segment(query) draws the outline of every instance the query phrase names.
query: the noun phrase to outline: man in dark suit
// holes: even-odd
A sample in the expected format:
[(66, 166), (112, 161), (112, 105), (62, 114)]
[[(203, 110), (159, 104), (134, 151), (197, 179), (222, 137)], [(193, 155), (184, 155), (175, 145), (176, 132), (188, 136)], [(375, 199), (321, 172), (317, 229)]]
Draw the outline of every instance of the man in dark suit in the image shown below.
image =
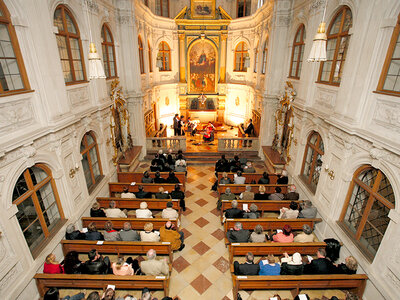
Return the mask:
[(299, 200), (299, 193), (296, 192), (296, 186), (294, 185), (290, 185), (288, 189), (289, 189), (289, 193), (285, 194), (285, 198), (283, 199), (288, 200)]
[(88, 274), (106, 274), (109, 272), (110, 266), (110, 261), (107, 255), (104, 259), (99, 253), (98, 253), (96, 249), (91, 249), (93, 250), (89, 251), (88, 256), (89, 260), (85, 262), (83, 268), (83, 272), (81, 273)]
[(175, 114), (174, 118), (173, 119), (174, 136), (178, 136), (179, 134), (179, 126), (178, 126), (180, 121), (179, 114)]
[(323, 248), (319, 248), (317, 252), (317, 259), (314, 259), (309, 263), (304, 266), (304, 274), (328, 274), (332, 273), (332, 271), (333, 265), (331, 261), (326, 258), (326, 250)]
[(234, 228), (229, 230), (227, 233), (227, 237), (230, 243), (245, 243), (249, 241), (250, 234), (249, 230), (246, 230), (242, 229), (242, 225), (240, 222), (236, 222)]
[(250, 122), (247, 127), (244, 131), (244, 133), (248, 135), (248, 136), (252, 136), (254, 133), (254, 126), (252, 122), (252, 119), (250, 119)]
[(138, 192), (135, 193), (136, 197), (137, 198), (141, 199), (146, 198), (152, 198), (152, 196), (150, 192), (145, 192), (143, 186), (139, 185), (138, 188)]
[(227, 219), (229, 218), (233, 219), (238, 218), (242, 218), (243, 216), (243, 211), (237, 208), (238, 204), (239, 203), (235, 200), (234, 199), (231, 203), (232, 208), (227, 209), (225, 212), (225, 216)]
[(259, 266), (258, 264), (254, 264), (254, 255), (250, 252), (249, 251), (246, 255), (246, 262), (243, 264), (239, 264), (239, 262), (235, 261), (234, 264), (234, 274), (237, 275), (258, 275), (259, 271)]

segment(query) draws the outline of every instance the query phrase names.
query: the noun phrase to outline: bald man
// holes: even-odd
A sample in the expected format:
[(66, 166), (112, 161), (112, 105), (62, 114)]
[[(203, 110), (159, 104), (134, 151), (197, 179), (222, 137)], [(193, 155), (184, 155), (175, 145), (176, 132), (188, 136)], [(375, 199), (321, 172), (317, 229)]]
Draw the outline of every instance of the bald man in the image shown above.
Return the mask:
[(169, 269), (167, 261), (167, 259), (165, 258), (161, 260), (157, 260), (156, 257), (156, 251), (153, 249), (151, 249), (147, 252), (146, 257), (147, 255), (147, 260), (141, 262), (140, 267), (141, 265), (141, 270), (145, 275), (149, 275), (156, 276), (163, 275), (167, 276), (169, 273)]

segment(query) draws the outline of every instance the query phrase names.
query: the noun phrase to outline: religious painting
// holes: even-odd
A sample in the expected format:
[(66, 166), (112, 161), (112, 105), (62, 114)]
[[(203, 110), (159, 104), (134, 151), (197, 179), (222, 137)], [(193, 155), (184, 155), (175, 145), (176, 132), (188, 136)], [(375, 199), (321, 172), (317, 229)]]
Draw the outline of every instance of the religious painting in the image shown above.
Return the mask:
[(205, 40), (201, 40), (193, 44), (189, 49), (188, 55), (189, 73), (189, 91), (192, 93), (215, 93), (216, 89), (217, 74), (216, 64), (217, 66), (217, 54), (215, 46), (211, 44), (211, 42)]
[(191, 17), (195, 19), (198, 18), (202, 19), (203, 18), (211, 19), (215, 18), (215, 0), (192, 0), (191, 3)]

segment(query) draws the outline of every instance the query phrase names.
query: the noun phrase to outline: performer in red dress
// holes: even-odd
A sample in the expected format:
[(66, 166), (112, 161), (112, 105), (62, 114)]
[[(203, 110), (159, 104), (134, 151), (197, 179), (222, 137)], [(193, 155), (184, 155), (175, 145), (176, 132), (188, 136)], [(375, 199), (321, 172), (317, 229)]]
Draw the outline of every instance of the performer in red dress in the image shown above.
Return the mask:
[(214, 132), (215, 128), (211, 122), (208, 122), (208, 124), (205, 129), (205, 133), (203, 139), (207, 142), (212, 142), (214, 139)]

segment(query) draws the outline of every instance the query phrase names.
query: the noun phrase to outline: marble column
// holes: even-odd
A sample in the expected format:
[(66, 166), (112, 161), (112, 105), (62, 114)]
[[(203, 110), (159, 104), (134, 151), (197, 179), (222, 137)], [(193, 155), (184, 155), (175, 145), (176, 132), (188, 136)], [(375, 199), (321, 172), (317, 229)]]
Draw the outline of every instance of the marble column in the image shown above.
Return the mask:
[(185, 54), (185, 35), (186, 34), (182, 33), (180, 34), (179, 35), (179, 54), (180, 72), (180, 82), (182, 83), (186, 82), (186, 73)]
[(221, 34), (221, 52), (220, 69), (220, 83), (225, 83), (226, 81), (226, 60), (227, 42), (227, 34)]

